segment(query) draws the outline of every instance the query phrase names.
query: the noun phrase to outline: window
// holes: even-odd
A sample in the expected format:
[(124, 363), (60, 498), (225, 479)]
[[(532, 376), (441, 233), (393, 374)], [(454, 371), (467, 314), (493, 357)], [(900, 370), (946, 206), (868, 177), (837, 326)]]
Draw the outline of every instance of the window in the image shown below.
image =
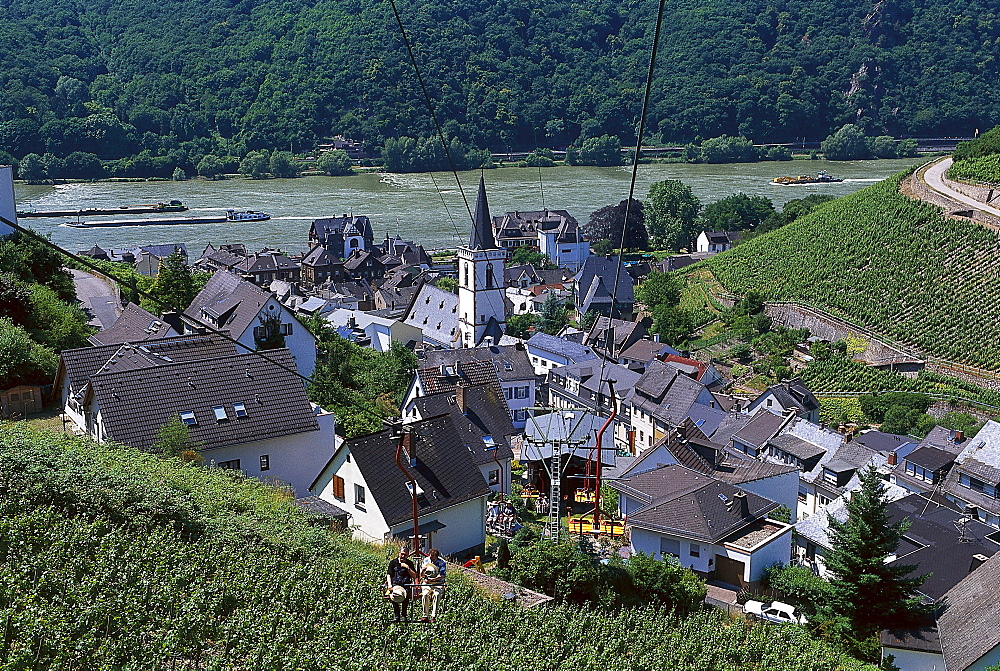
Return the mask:
[(267, 471), (270, 469), (269, 460), (269, 455), (265, 454), (259, 456), (260, 468), (261, 471)]
[(235, 470), (240, 470), (240, 459), (235, 459), (231, 460), (223, 461), (217, 463), (217, 467), (222, 469)]
[(233, 404), (233, 409), (235, 414), (238, 418), (247, 416), (247, 411), (244, 402), (238, 402)]
[(823, 495), (819, 495), (819, 499), (820, 505), (826, 505), (830, 503), (831, 499)]
[(287, 324), (282, 323), (281, 326), (281, 334), (285, 336), (289, 336), (293, 334), (293, 326), (291, 323)]
[(218, 422), (222, 422), (229, 419), (226, 410), (224, 406), (214, 406), (213, 410), (215, 417)]
[(488, 476), (488, 484), (492, 486), (500, 483), (500, 469), (494, 469), (489, 471)]
[(837, 485), (838, 478), (836, 473), (828, 469), (824, 469), (824, 480), (830, 484)]
[(179, 414), (181, 420), (184, 425), (188, 426), (196, 426), (198, 424), (193, 411), (181, 411)]
[(333, 493), (334, 497), (340, 500), (344, 500), (345, 496), (345, 482), (343, 478), (335, 475), (333, 478)]
[(766, 406), (768, 407), (772, 407), (773, 402), (771, 398), (767, 399)]
[(689, 550), (689, 555), (693, 557), (700, 557), (700, 545), (691, 543)]
[(365, 506), (365, 489), (362, 485), (355, 484), (354, 488), (355, 500), (354, 502), (355, 506), (363, 510), (364, 510)]
[(801, 503), (805, 503), (807, 500), (807, 493), (799, 489), (798, 494), (798, 501)]
[(527, 409), (518, 409), (512, 411), (513, 421), (519, 422), (523, 421), (527, 421), (528, 417), (528, 413)]

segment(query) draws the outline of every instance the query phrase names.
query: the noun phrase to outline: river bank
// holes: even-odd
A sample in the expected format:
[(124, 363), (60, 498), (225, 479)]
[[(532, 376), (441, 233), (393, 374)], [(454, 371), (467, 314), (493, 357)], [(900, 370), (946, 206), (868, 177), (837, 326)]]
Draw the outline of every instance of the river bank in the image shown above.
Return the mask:
[[(367, 173), (338, 177), (316, 176), (270, 180), (232, 179), (223, 180), (79, 182), (54, 185), (15, 184), (17, 209), (62, 210), (113, 207), (133, 203), (182, 200), (193, 216), (216, 214), (228, 209), (265, 211), (273, 217), (269, 222), (81, 229), (66, 228), (67, 219), (32, 219), (29, 225), (72, 250), (84, 250), (95, 244), (105, 247), (184, 242), (195, 255), (210, 243), (242, 242), (252, 249), (279, 247), (290, 252), (306, 250), (309, 225), (316, 218), (350, 213), (370, 216), (377, 237), (395, 233), (431, 248), (453, 247), (467, 238), (470, 218), (466, 205), (474, 206), (475, 188), (481, 174), (485, 177), (491, 212), (495, 215), (514, 210), (565, 209), (583, 223), (598, 208), (619, 202), (627, 196), (631, 168), (566, 166), (547, 169), (507, 167), (502, 169), (459, 173), (464, 199), (452, 173)], [(778, 206), (811, 193), (848, 194), (920, 162), (920, 158), (846, 162), (771, 162), (747, 164), (707, 164), (661, 163), (639, 165), (635, 197), (644, 199), (652, 182), (676, 178), (688, 184), (704, 204), (741, 191), (770, 198)], [(771, 185), (771, 178), (787, 172), (815, 172), (823, 169), (846, 181), (840, 183), (787, 187)]]

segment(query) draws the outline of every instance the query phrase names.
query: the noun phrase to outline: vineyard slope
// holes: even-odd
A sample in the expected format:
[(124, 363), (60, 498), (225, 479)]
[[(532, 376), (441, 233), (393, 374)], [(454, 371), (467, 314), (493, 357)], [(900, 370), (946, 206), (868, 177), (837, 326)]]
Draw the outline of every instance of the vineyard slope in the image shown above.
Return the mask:
[(279, 492), (231, 473), (188, 466), (129, 450), (97, 445), (88, 440), (35, 432), (22, 424), (0, 423), (0, 622), (6, 623), (0, 645), (0, 669), (395, 669), (620, 670), (629, 669), (819, 671), (871, 669), (831, 651), (799, 629), (758, 625), (706, 611), (680, 623), (653, 609), (628, 610), (615, 614), (572, 607), (543, 607), (529, 611), (489, 598), (460, 579), (452, 579), (438, 625), (390, 626), (385, 602), (380, 598), (386, 549), (347, 540), (315, 527)]
[(942, 217), (939, 208), (912, 200), (898, 192), (903, 173), (838, 200), (778, 230), (752, 239), (705, 262), (725, 290), (741, 295), (751, 290), (764, 291), (769, 300), (799, 301), (827, 311), (897, 341), (908, 344), (929, 355), (1000, 371), (1000, 276), (997, 271), (1000, 255), (997, 234), (970, 222)]

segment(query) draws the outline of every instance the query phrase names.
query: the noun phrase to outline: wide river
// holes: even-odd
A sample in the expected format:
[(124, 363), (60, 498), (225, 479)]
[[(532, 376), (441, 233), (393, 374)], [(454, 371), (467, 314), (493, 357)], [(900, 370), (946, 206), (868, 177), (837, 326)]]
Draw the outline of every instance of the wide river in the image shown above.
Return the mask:
[[(269, 212), (272, 218), (265, 222), (77, 229), (62, 225), (67, 219), (29, 218), (20, 222), (51, 236), (53, 241), (75, 252), (97, 245), (108, 247), (184, 242), (195, 255), (208, 244), (243, 242), (252, 251), (273, 246), (292, 253), (306, 249), (308, 230), (312, 219), (346, 213), (365, 214), (372, 219), (377, 241), (388, 232), (421, 243), (428, 249), (450, 247), (469, 237), (470, 217), (451, 173), (395, 174), (368, 173), (345, 177), (308, 177), (293, 179), (165, 182), (79, 183), (53, 186), (15, 185), (18, 209), (69, 210), (96, 207), (107, 208), (179, 199), (192, 208), (181, 216), (208, 216), (229, 208)], [(845, 162), (805, 161), (718, 165), (690, 164), (653, 164), (640, 166), (635, 197), (645, 200), (650, 183), (666, 179), (678, 179), (688, 184), (704, 204), (738, 192), (769, 197), (776, 205), (817, 192), (843, 196), (924, 160), (910, 159)], [(598, 208), (625, 200), (629, 185), (630, 168), (565, 167), (541, 169), (529, 168), (506, 168), (484, 171), (490, 208), (494, 215), (513, 210), (566, 209), (582, 223)], [(769, 184), (776, 175), (810, 173), (823, 169), (845, 180), (841, 183), (785, 187)], [(479, 171), (458, 173), (470, 207), (474, 208)]]

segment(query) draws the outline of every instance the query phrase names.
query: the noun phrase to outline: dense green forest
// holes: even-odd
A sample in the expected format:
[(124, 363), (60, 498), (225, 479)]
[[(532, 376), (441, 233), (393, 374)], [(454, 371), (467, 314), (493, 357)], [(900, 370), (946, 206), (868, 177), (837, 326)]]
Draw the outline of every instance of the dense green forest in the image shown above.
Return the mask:
[[(29, 153), (65, 158), (76, 152), (94, 153), (103, 160), (140, 155), (145, 165), (158, 157), (168, 177), (177, 165), (192, 176), (204, 154), (240, 157), (257, 148), (309, 151), (318, 138), (342, 132), (380, 148), (389, 137), (430, 135), (432, 126), (388, 3), (365, 0), (207, 0), (195, 3), (178, 0), (79, 3), (68, 0), (11, 0), (0, 5), (0, 37), (8, 47), (0, 52), (5, 94), (0, 101), (0, 149), (19, 159)], [(1000, 108), (982, 102), (1000, 98), (1000, 18), (992, 1), (846, 0), (684, 0), (668, 3), (649, 124), (652, 139), (680, 143), (727, 134), (762, 142), (822, 138), (845, 123), (856, 123), (869, 135), (967, 135), (1000, 122)], [(565, 146), (607, 133), (632, 141), (657, 3), (553, 0), (542, 4), (488, 0), (402, 2), (397, 3), (446, 134), (470, 146), (497, 149)], [(76, 155), (71, 163), (85, 169), (86, 156)]]
[(898, 191), (904, 175), (897, 176), (832, 202), (772, 232), (753, 238), (705, 262), (725, 290), (741, 295), (753, 290), (763, 292), (768, 300), (796, 300), (824, 309), (900, 342), (914, 346), (926, 354), (1000, 371), (1000, 352), (997, 348), (996, 325), (1000, 317), (1000, 281), (994, 271), (1000, 252), (996, 233), (974, 223), (943, 217), (938, 207), (911, 200)]
[(0, 421), (0, 613), (6, 631), (0, 643), (0, 669), (329, 669), (479, 669), (596, 671), (665, 668), (681, 671), (769, 669), (773, 671), (844, 671), (874, 669), (844, 656), (797, 627), (771, 627), (713, 612), (700, 612), (682, 620), (652, 606), (612, 612), (567, 605), (526, 610), (483, 594), (453, 572), (437, 625), (388, 626), (389, 609), (381, 597), (387, 549), (354, 542), (313, 525), (281, 492), (235, 472), (184, 465), (181, 461), (53, 433), (35, 433), (23, 425)]

